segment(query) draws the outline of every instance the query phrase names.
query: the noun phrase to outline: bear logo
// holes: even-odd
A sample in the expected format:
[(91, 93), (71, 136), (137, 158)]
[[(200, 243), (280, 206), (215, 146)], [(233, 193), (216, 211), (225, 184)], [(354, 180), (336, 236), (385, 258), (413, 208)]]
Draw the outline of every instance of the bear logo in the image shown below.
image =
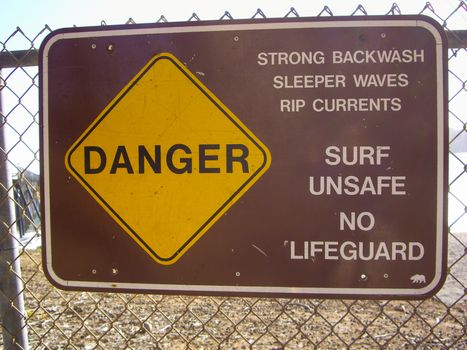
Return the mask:
[(410, 279), (412, 282), (412, 284), (417, 284), (426, 283), (426, 279), (425, 275), (417, 274), (414, 275), (410, 277)]

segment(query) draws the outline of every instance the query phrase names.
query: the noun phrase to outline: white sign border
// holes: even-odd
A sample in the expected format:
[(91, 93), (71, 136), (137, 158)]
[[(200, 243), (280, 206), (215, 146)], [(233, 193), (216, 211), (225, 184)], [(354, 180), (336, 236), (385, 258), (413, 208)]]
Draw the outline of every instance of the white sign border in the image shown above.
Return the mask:
[[(43, 134), (43, 184), (46, 237), (46, 269), (50, 276), (56, 284), (66, 289), (77, 288), (83, 289), (88, 288), (98, 290), (142, 290), (158, 292), (220, 293), (240, 293), (271, 294), (271, 296), (278, 294), (293, 296), (299, 294), (339, 296), (372, 296), (376, 295), (381, 296), (416, 297), (428, 294), (438, 287), (443, 276), (444, 226), (445, 209), (444, 196), (444, 164), (445, 160), (444, 147), (444, 113), (445, 109), (443, 63), (443, 40), (437, 28), (429, 21), (424, 20), (421, 15), (416, 19), (395, 19), (389, 18), (385, 20), (377, 19), (355, 20), (280, 22), (215, 24), (144, 28), (139, 27), (122, 29), (111, 28), (107, 30), (74, 32), (59, 32), (49, 37), (42, 50), (42, 94), (43, 118), (42, 122)], [(342, 288), (292, 287), (258, 286), (236, 286), (161, 284), (125, 283), (64, 280), (57, 275), (53, 269), (52, 259), (50, 203), (50, 177), (49, 170), (50, 158), (49, 152), (50, 146), (48, 128), (49, 123), (48, 94), (48, 53), (54, 44), (59, 41), (68, 39), (144, 35), (169, 33), (214, 32), (225, 31), (238, 32), (246, 30), (279, 30), (313, 28), (335, 28), (337, 27), (415, 27), (424, 28), (432, 34), (436, 43), (437, 105), (437, 208), (436, 223), (436, 257), (435, 276), (431, 282), (422, 288)]]

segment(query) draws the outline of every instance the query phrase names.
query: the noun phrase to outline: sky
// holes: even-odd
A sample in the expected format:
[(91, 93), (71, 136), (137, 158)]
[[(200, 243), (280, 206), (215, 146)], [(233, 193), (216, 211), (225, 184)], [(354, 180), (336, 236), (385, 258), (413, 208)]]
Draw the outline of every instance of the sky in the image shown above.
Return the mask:
[[(195, 1), (181, 0), (162, 1), (158, 0), (83, 0), (75, 1), (53, 0), (0, 0), (0, 11), (1, 15), (0, 30), (0, 40), (14, 31), (18, 26), (31, 35), (36, 33), (47, 24), (53, 29), (75, 25), (82, 26), (99, 25), (103, 20), (108, 24), (124, 24), (130, 17), (138, 23), (156, 22), (162, 14), (170, 21), (187, 21), (195, 11), (201, 20), (219, 19), (227, 10), (236, 19), (252, 17), (258, 8), (261, 8), (267, 17), (283, 17), (293, 6), (301, 16), (316, 16), (327, 5), (332, 11), (334, 15), (348, 15), (355, 11), (359, 4), (362, 4), (369, 14), (384, 14), (389, 11), (393, 3), (397, 3), (402, 13), (407, 14), (419, 13), (426, 4), (426, 0), (319, 0), (315, 1), (307, 0), (282, 1), (266, 0), (199, 0)], [(432, 0), (431, 3), (437, 14), (444, 18), (459, 4), (460, 0)], [(467, 15), (464, 10), (464, 20)]]

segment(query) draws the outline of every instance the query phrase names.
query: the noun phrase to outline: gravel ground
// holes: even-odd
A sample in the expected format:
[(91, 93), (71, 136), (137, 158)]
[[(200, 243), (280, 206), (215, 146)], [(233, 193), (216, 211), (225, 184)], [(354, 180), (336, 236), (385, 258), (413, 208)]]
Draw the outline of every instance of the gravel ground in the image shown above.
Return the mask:
[[(200, 297), (64, 292), (51, 287), (44, 277), (40, 264), (40, 248), (32, 251), (25, 251), (21, 259), (23, 278), (26, 282), (26, 305), (28, 317), (28, 329), (31, 349), (187, 349), (313, 349), (466, 349), (467, 301), (443, 291), (440, 299), (434, 298), (422, 301), (373, 301), (294, 299), (275, 299)], [(465, 277), (465, 262), (461, 270)], [(455, 259), (455, 255), (451, 254), (450, 259)]]
[(449, 235), (448, 239), (449, 243), (448, 254), (448, 265), (450, 268), (449, 274), (443, 287), (437, 295), (437, 297), (447, 305), (451, 305), (455, 303), (460, 299), (467, 302), (467, 289), (463, 289), (467, 284), (467, 232), (457, 232)]

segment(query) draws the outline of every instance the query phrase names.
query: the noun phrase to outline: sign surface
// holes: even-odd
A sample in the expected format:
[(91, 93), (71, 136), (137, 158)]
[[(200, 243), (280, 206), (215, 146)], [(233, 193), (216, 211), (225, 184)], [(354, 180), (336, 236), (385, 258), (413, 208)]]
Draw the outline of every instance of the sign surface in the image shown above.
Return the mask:
[(41, 91), (41, 146), (44, 267), (51, 282), (65, 289), (167, 292), (172, 293), (348, 297), (421, 298), (436, 293), (446, 276), (446, 198), (447, 188), (446, 65), (444, 33), (434, 21), (422, 16), (381, 17), (214, 22), (65, 29), (51, 33), (41, 46), (40, 63)]
[(181, 256), (254, 182), (269, 166), (269, 158), (264, 147), (229, 110), (208, 91), (176, 58), (169, 54), (159, 54), (147, 64), (111, 102), (69, 150), (66, 157), (67, 169), (138, 244), (160, 264), (171, 264), (177, 261)]

